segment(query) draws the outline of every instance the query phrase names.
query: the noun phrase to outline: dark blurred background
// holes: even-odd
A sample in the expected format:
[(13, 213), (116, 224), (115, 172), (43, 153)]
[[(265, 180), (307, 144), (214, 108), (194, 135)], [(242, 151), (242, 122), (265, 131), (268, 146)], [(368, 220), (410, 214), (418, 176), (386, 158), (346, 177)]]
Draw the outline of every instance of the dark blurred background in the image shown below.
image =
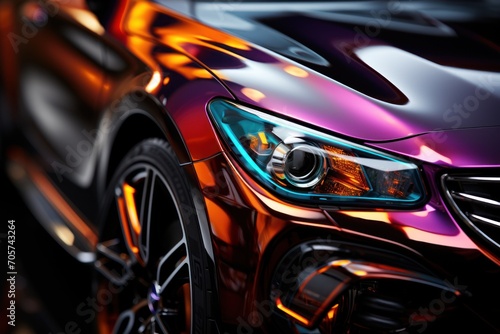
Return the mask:
[[(51, 333), (56, 334), (63, 333), (67, 334), (88, 333), (92, 332), (85, 322), (83, 317), (77, 313), (77, 307), (92, 297), (92, 273), (89, 267), (80, 265), (62, 249), (46, 232), (23, 204), (16, 190), (2, 171), (0, 175), (1, 203), (0, 207), (1, 227), (0, 233), (2, 292), (0, 297), (1, 309), (0, 333), (13, 334)], [(15, 261), (17, 274), (15, 287), (16, 315), (15, 327), (9, 326), (5, 314), (9, 299), (7, 298), (8, 288), (6, 284), (7, 262), (7, 220), (15, 220), (15, 243), (16, 257)], [(77, 325), (72, 324), (73, 320)]]

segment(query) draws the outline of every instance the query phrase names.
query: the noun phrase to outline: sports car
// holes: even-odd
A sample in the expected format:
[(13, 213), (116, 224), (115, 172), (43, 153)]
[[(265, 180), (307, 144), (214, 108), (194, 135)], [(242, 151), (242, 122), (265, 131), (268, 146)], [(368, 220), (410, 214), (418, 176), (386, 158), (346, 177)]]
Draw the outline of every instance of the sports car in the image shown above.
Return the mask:
[[(93, 303), (82, 302), (75, 311), (79, 317), (65, 326), (66, 333), (82, 333), (81, 324), (91, 325), (95, 333), (427, 333), (472, 328), (478, 333), (500, 333), (500, 144), (500, 4), (495, 1), (337, 1), (81, 0), (0, 0), (1, 147), (5, 170), (37, 221), (54, 240), (85, 268), (96, 270), (87, 287), (93, 287)], [(45, 252), (38, 245), (32, 252)]]

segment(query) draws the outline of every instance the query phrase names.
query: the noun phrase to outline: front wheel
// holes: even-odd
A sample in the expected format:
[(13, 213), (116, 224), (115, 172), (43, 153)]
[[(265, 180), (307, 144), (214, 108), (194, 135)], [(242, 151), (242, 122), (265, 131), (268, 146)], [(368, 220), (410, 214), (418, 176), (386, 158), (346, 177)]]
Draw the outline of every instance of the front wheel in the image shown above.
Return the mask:
[(96, 280), (96, 298), (99, 303), (97, 323), (99, 333), (212, 333), (214, 303), (212, 290), (213, 280), (207, 269), (208, 258), (204, 249), (196, 211), (188, 184), (171, 147), (164, 141), (155, 139), (144, 141), (136, 145), (122, 161), (112, 179), (105, 201), (101, 224), (100, 240), (97, 247), (96, 267), (99, 273)]

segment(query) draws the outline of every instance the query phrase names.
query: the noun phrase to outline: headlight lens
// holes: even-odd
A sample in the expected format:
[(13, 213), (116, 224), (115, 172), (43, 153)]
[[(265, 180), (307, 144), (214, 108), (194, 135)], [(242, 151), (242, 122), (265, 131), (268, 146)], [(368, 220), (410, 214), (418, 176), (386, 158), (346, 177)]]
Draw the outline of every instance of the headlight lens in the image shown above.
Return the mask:
[(340, 205), (411, 206), (422, 203), (425, 192), (417, 165), (366, 147), (310, 129), (300, 125), (225, 100), (215, 99), (209, 105), (209, 112), (220, 134), (236, 159), (245, 170), (256, 177), (267, 188), (292, 201), (304, 201), (329, 205)]

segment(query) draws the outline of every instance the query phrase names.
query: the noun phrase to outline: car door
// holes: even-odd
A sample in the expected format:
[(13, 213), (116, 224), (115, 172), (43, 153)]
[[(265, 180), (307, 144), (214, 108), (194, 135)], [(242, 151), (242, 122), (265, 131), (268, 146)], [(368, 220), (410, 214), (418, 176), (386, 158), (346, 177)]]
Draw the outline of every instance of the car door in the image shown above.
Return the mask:
[(9, 37), (17, 61), (18, 93), (19, 105), (17, 119), (31, 149), (33, 162), (40, 166), (55, 187), (72, 202), (78, 203), (80, 211), (88, 213), (94, 212), (94, 202), (78, 200), (86, 191), (90, 191), (93, 174), (93, 146), (100, 115), (97, 109), (105, 79), (105, 74), (101, 67), (104, 57), (104, 48), (100, 37), (104, 34), (104, 30), (95, 17), (88, 11), (84, 2), (70, 0), (58, 1), (21, 0), (16, 3), (15, 31)]

